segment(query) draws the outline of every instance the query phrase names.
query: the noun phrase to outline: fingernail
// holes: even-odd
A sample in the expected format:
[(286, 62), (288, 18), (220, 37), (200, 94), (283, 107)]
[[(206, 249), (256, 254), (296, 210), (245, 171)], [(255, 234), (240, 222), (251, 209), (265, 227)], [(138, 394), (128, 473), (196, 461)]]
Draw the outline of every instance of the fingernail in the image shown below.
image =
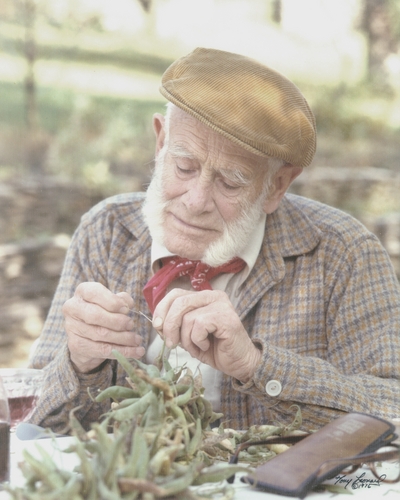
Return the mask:
[(130, 310), (128, 307), (129, 306), (124, 305), (122, 308), (121, 306), (120, 313), (124, 314), (128, 314)]
[(156, 329), (161, 329), (163, 322), (161, 317), (156, 317), (153, 321), (153, 327)]
[(138, 357), (142, 357), (145, 353), (145, 349), (142, 347), (138, 347), (137, 349), (137, 353)]
[(174, 348), (174, 345), (171, 339), (166, 339), (165, 342), (166, 347), (169, 348)]
[(134, 326), (134, 322), (133, 319), (129, 319), (129, 320), (126, 324), (126, 329), (129, 330), (133, 330)]

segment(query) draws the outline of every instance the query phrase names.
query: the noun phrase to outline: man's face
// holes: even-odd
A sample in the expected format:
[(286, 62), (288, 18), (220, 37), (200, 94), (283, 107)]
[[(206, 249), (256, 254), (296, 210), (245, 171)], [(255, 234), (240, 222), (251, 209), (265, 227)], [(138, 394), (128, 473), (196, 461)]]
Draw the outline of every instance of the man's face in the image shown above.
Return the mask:
[[(217, 246), (219, 254), (216, 259), (225, 262), (236, 255), (247, 242), (247, 237), (262, 214), (263, 203), (265, 196), (264, 183), (267, 167), (261, 158), (245, 150), (222, 136), (178, 108), (174, 108), (170, 118), (169, 138), (165, 142), (162, 127), (157, 135), (158, 152), (155, 175), (148, 190), (147, 209), (156, 208), (157, 202), (163, 202), (159, 207), (162, 230), (162, 242), (171, 253), (192, 259), (204, 259), (209, 249)], [(153, 212), (146, 218), (151, 222), (157, 214)], [(216, 266), (215, 258), (209, 257), (210, 264)], [(229, 246), (235, 246), (228, 249), (228, 255), (224, 250)], [(157, 183), (158, 194), (154, 192)]]

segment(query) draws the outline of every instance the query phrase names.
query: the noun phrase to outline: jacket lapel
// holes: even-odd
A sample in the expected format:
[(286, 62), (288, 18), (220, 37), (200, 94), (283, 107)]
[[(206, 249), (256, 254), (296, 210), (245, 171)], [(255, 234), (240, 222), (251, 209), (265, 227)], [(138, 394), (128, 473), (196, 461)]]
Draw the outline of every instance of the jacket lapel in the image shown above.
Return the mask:
[(118, 221), (133, 237), (133, 243), (126, 250), (128, 254), (127, 257), (129, 264), (127, 271), (128, 276), (126, 278), (129, 284), (132, 296), (135, 300), (135, 313), (131, 314), (134, 322), (134, 331), (142, 335), (144, 342), (144, 347), (147, 348), (152, 326), (151, 323), (144, 315), (151, 319), (151, 314), (146, 301), (143, 295), (143, 289), (151, 274), (151, 237), (142, 215), (141, 208), (144, 198), (144, 193), (132, 193), (127, 204), (125, 210), (121, 208)]
[(263, 243), (254, 267), (243, 285), (241, 296), (238, 307), (238, 314), (242, 320), (268, 290), (283, 279), (285, 275), (285, 258), (308, 253), (318, 245), (322, 233), (302, 211), (298, 203), (298, 197), (291, 195), (286, 195), (282, 200), (277, 210), (271, 214), (267, 216)]

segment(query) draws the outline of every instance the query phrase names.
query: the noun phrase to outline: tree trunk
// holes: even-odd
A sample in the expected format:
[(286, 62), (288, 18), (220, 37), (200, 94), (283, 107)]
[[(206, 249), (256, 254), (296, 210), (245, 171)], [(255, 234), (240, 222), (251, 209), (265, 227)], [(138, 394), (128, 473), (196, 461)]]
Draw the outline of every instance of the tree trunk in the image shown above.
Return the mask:
[(368, 79), (372, 82), (381, 86), (387, 86), (387, 72), (385, 68), (385, 61), (388, 55), (395, 51), (395, 42), (393, 38), (391, 26), (390, 0), (364, 0), (362, 23), (361, 27), (365, 34), (367, 39), (368, 49)]
[(37, 117), (36, 86), (34, 69), (36, 57), (35, 28), (36, 9), (35, 0), (24, 0), (23, 9), (25, 30), (24, 53), (27, 64), (27, 70), (25, 80), (26, 110), (26, 123), (28, 131), (32, 132), (36, 130), (38, 122)]
[(272, 0), (272, 8), (271, 17), (273, 22), (277, 24), (281, 24), (282, 14), (282, 0)]

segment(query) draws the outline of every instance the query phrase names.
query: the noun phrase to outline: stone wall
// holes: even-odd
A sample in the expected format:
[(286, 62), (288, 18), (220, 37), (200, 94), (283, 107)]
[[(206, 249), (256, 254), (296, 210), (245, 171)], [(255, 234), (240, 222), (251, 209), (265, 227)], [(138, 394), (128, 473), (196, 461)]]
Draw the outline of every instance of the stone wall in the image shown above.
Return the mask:
[[(113, 193), (98, 192), (55, 179), (41, 179), (0, 183), (0, 366), (12, 366), (25, 365), (31, 345), (40, 332), (59, 278), (66, 250), (73, 232), (82, 214), (102, 198)], [(374, 232), (378, 235), (389, 254), (400, 279), (400, 174), (380, 169), (349, 170), (321, 168), (304, 172), (292, 186), (291, 191), (336, 206), (354, 214)]]
[(0, 183), (0, 366), (11, 366), (25, 365), (29, 351), (33, 342), (39, 335), (60, 275), (65, 254), (72, 234), (82, 214), (107, 195), (103, 191), (86, 189), (79, 185), (53, 178), (28, 178)]
[(51, 177), (42, 177), (13, 180), (5, 182), (0, 182), (0, 244), (19, 241), (29, 238), (39, 239), (61, 233), (71, 234), (77, 225), (82, 214), (108, 194), (102, 190), (89, 189), (77, 184)]
[(32, 343), (39, 335), (61, 272), (63, 260), (70, 240), (67, 235), (60, 234), (55, 236), (38, 239), (27, 239), (15, 244), (5, 244), (0, 246), (0, 366), (10, 366), (11, 362), (18, 365), (25, 361)]

